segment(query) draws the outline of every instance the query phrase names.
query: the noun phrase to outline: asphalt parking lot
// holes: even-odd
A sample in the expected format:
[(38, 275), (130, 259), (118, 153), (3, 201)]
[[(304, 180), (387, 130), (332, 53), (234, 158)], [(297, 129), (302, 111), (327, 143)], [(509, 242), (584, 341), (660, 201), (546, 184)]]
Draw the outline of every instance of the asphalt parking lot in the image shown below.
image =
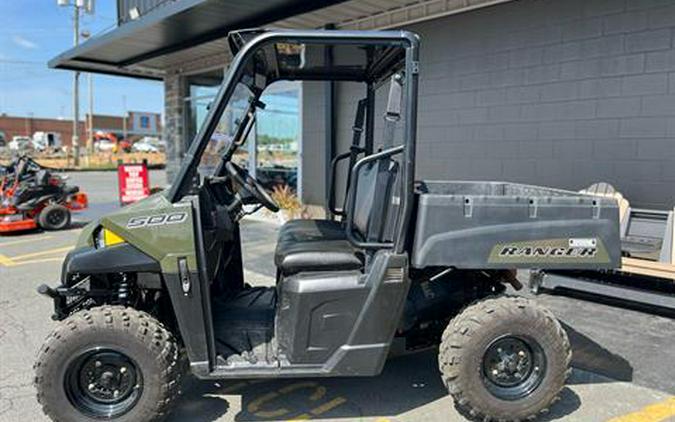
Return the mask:
[[(575, 369), (561, 400), (543, 420), (585, 421), (642, 422), (675, 420), (675, 320), (665, 317), (566, 297), (543, 295), (535, 299), (552, 309), (563, 323), (573, 343)], [(263, 421), (267, 420), (416, 421), (462, 421), (440, 382), (434, 351), (391, 359), (380, 376), (374, 378), (308, 379), (268, 381), (231, 381), (220, 383), (189, 380), (171, 421)], [(0, 421), (46, 421), (36, 401), (32, 384), (32, 365), (37, 350), (52, 327), (50, 302), (35, 294), (35, 287), (44, 282), (53, 284), (58, 278), (62, 258), (75, 242), (83, 222), (116, 208), (115, 173), (84, 173), (71, 176), (73, 181), (90, 194), (91, 208), (76, 218), (75, 228), (60, 232), (38, 232), (0, 238), (0, 393)], [(277, 228), (274, 224), (248, 219), (242, 226), (247, 281), (253, 284), (273, 283), (274, 270), (272, 256)], [(164, 175), (154, 171), (151, 176), (152, 184), (162, 184)]]

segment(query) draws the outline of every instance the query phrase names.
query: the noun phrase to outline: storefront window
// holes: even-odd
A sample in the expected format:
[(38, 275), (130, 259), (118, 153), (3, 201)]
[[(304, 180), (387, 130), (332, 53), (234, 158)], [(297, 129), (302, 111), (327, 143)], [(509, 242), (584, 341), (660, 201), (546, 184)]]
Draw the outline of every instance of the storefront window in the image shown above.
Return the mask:
[[(266, 105), (265, 109), (258, 109), (256, 113), (256, 122), (249, 135), (244, 148), (239, 148), (234, 158), (236, 163), (247, 169), (267, 188), (271, 190), (278, 185), (289, 185), (294, 191), (298, 189), (300, 111), (300, 84), (293, 82), (278, 82), (267, 88), (260, 99)], [(247, 93), (238, 88), (235, 92), (235, 100), (224, 113), (201, 161), (199, 171), (203, 174), (210, 174), (218, 162), (223, 147), (231, 140), (236, 122), (246, 107)], [(220, 85), (211, 82), (207, 85), (195, 77), (195, 82), (190, 84), (190, 97), (186, 98), (189, 112), (188, 125), (188, 140), (192, 140), (203, 124)]]
[(257, 163), (256, 176), (269, 190), (278, 185), (289, 185), (292, 189), (297, 190), (297, 182), (299, 162), (299, 84), (295, 83), (279, 82), (270, 86), (260, 99), (266, 104), (265, 110), (258, 110), (256, 133), (257, 147)]
[(190, 97), (186, 98), (186, 102), (188, 103), (189, 115), (188, 123), (189, 127), (188, 142), (191, 142), (194, 136), (198, 131), (205, 119), (211, 104), (218, 90), (218, 86), (206, 86), (195, 84), (190, 84)]

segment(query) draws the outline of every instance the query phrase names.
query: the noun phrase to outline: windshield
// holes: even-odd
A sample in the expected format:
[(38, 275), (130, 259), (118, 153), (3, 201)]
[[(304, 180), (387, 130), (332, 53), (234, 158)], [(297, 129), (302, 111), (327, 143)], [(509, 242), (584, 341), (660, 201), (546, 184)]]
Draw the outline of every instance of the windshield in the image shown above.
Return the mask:
[[(246, 121), (245, 116), (249, 109), (251, 103), (254, 99), (254, 95), (248, 87), (239, 81), (232, 96), (220, 118), (201, 157), (198, 168), (199, 173), (203, 176), (213, 176), (215, 170), (233, 141), (235, 136), (244, 128), (239, 127)], [(245, 167), (248, 159), (248, 152), (243, 148), (238, 148), (233, 155), (232, 160), (241, 166)], [(237, 140), (242, 146), (246, 141), (246, 138)], [(243, 133), (244, 138), (247, 134)]]
[[(178, 200), (198, 184), (194, 174), (222, 176), (223, 164), (226, 160), (248, 161), (244, 145), (248, 134), (253, 126), (255, 108), (265, 106), (257, 100), (268, 86), (277, 81), (345, 81), (369, 84), (377, 87), (406, 64), (406, 46), (411, 42), (416, 45), (416, 38), (411, 34), (399, 31), (374, 31), (370, 32), (334, 31), (264, 31), (238, 43), (230, 70), (226, 73), (213, 105), (187, 153), (168, 195), (171, 201)], [(327, 45), (335, 50), (333, 60), (328, 60), (324, 50)], [(236, 33), (232, 37), (244, 36)]]

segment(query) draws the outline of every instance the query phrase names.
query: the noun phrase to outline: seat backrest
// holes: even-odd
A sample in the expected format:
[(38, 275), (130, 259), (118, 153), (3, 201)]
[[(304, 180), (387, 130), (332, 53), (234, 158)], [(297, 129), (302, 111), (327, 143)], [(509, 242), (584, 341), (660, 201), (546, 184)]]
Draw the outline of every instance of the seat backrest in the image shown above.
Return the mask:
[(47, 185), (51, 176), (49, 172), (46, 170), (39, 170), (36, 174), (34, 182), (36, 186), (40, 186)]
[[(399, 167), (397, 162), (388, 158), (366, 164), (360, 169), (357, 182), (354, 215), (347, 215), (347, 219), (352, 217), (355, 230), (364, 241), (385, 241), (385, 234), (390, 234), (393, 230), (390, 226), (393, 221), (390, 214), (391, 210), (392, 197), (394, 193)], [(349, 196), (353, 192), (348, 192)]]
[[(397, 223), (398, 193), (400, 189), (399, 170), (399, 165), (397, 161), (388, 156), (362, 166), (359, 170), (355, 201), (354, 215), (349, 215), (349, 209), (345, 218), (352, 218), (354, 229), (362, 239), (368, 242), (382, 242), (391, 240)], [(400, 120), (403, 88), (403, 77), (400, 73), (391, 76), (390, 87), (384, 121), (384, 129), (381, 149), (387, 149), (393, 147), (397, 124)], [(354, 193), (347, 191), (347, 203), (349, 203), (349, 196)]]

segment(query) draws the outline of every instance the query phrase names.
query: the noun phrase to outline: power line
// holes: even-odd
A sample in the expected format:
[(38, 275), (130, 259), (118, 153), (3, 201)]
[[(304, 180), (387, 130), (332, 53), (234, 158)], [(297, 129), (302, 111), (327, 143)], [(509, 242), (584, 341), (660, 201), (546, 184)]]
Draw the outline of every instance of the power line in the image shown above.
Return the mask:
[(29, 65), (45, 65), (47, 61), (38, 61), (20, 60), (4, 59), (0, 59), (0, 64), (8, 64)]

